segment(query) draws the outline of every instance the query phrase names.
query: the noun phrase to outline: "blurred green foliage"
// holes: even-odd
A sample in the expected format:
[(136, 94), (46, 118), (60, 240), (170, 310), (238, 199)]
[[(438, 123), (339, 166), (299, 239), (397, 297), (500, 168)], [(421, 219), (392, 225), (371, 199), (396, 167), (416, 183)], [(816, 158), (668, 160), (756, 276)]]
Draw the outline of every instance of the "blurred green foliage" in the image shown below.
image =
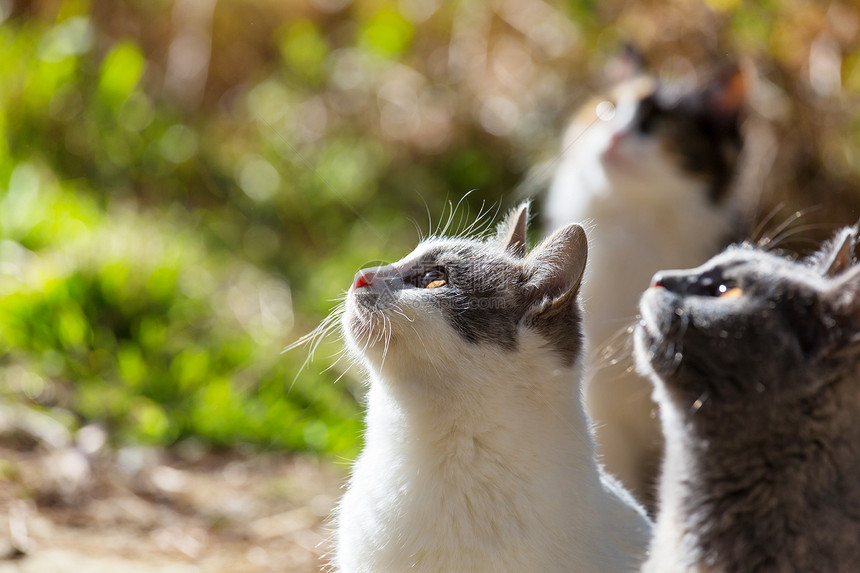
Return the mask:
[[(860, 91), (860, 65), (833, 6), (796, 2), (743, 3), (729, 0), (672, 3), (579, 0), (551, 5), (529, 0), (496, 3), (396, 1), (127, 1), (46, 0), (29, 2), (0, 2), (0, 206), (0, 396), (50, 410), (80, 425), (93, 420), (107, 425), (117, 443), (171, 444), (190, 436), (218, 446), (238, 444), (353, 455), (360, 433), (359, 369), (341, 378), (349, 363), (327, 357), (341, 349), (337, 339), (324, 344), (306, 368), (307, 349), (280, 350), (315, 326), (330, 310), (358, 268), (405, 255), (417, 241), (413, 220), (426, 233), (439, 218), (446, 199), (456, 201), (468, 191), (466, 221), (483, 205), (493, 208), (526, 176), (527, 167), (556, 146), (566, 113), (598, 84), (599, 70), (620, 39), (634, 38), (659, 60), (679, 68), (678, 53), (697, 63), (716, 53), (741, 50), (773, 73), (773, 84), (795, 93), (814, 39), (829, 33), (842, 51), (843, 91), (814, 103), (831, 111)], [(860, 171), (859, 156), (841, 143), (860, 140), (857, 121), (830, 146), (832, 162)]]

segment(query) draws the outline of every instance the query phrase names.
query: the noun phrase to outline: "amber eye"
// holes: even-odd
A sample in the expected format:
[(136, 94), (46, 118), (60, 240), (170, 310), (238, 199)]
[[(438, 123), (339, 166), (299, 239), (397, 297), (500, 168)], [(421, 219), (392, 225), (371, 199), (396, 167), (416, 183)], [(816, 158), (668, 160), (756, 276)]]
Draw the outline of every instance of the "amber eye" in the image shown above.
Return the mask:
[(422, 288), (437, 288), (446, 285), (446, 274), (441, 270), (436, 269), (425, 273), (421, 280), (421, 284)]
[(720, 284), (717, 289), (719, 298), (723, 298), (730, 299), (739, 298), (743, 293), (742, 289), (735, 287), (729, 287), (723, 284)]

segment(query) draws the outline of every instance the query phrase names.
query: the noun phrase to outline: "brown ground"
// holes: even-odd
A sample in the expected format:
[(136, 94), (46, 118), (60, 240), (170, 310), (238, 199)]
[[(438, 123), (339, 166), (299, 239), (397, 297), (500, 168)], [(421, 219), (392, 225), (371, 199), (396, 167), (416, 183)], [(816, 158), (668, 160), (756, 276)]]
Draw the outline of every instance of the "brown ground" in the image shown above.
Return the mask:
[(248, 455), (234, 453), (214, 454), (192, 444), (169, 452), (141, 448), (112, 451), (102, 446), (95, 452), (86, 453), (99, 445), (98, 430), (94, 439), (77, 439), (48, 445), (51, 436), (34, 438), (28, 433), (3, 433), (0, 427), (0, 573), (82, 573), (303, 572), (320, 571), (327, 548), (325, 523), (345, 474), (345, 467), (311, 458), (269, 453)]

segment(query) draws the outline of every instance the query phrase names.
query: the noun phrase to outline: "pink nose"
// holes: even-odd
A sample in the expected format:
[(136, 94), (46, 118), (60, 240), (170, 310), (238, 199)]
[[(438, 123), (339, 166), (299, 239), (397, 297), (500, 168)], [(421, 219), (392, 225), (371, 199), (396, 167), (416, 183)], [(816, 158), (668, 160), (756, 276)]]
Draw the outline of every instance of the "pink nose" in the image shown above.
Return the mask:
[(354, 279), (354, 289), (371, 286), (373, 278), (373, 274), (367, 270), (360, 270), (356, 275)]

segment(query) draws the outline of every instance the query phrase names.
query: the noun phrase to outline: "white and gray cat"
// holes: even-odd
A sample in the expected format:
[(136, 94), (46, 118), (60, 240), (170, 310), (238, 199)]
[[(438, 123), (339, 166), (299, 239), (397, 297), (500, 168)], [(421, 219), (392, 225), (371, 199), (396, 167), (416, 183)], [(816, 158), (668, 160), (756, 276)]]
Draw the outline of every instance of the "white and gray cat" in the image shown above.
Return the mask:
[(860, 570), (860, 292), (860, 268), (853, 255), (858, 238), (858, 228), (843, 229), (814, 257), (796, 261), (745, 245), (730, 248), (697, 269), (659, 273), (640, 301), (642, 320), (635, 333), (636, 362), (654, 383), (667, 442), (655, 536), (644, 573), (853, 573)]
[(651, 524), (626, 491), (599, 474), (586, 419), (579, 400), (583, 344), (578, 290), (588, 254), (585, 233), (579, 225), (567, 225), (526, 254), (527, 205), (512, 213), (492, 239), (432, 238), (421, 242), (413, 252), (395, 264), (359, 271), (349, 292), (343, 322), (349, 347), (370, 371), (365, 443), (337, 512), (334, 569), (345, 572), (567, 572), (594, 573), (635, 571), (642, 564)]
[[(586, 306), (585, 333), (594, 351), (587, 366), (586, 410), (595, 423), (598, 453), (605, 467), (651, 509), (662, 443), (649, 383), (632, 371), (630, 360), (611, 360), (629, 349), (629, 334), (624, 328), (633, 323), (639, 296), (656, 270), (697, 265), (719, 251), (735, 232), (736, 214), (728, 193), (741, 150), (740, 111), (747, 95), (744, 76), (738, 67), (729, 67), (702, 85), (684, 89), (661, 82), (635, 65), (636, 53), (627, 58), (633, 74), (604, 95), (586, 103), (574, 118), (564, 137), (562, 157), (545, 202), (545, 228), (550, 232), (572, 222), (588, 222), (591, 258), (581, 293)], [(622, 350), (607, 358), (602, 351), (613, 343)]]

